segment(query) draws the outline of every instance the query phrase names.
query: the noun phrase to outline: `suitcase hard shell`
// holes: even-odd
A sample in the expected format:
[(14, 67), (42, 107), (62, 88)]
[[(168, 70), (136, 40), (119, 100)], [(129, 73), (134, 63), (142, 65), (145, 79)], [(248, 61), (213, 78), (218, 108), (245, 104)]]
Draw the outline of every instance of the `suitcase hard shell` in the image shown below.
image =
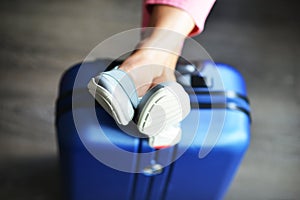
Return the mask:
[[(56, 127), (58, 140), (63, 181), (64, 199), (80, 200), (117, 199), (150, 199), (165, 199), (169, 200), (184, 199), (222, 199), (229, 187), (249, 144), (250, 138), (250, 109), (244, 81), (239, 73), (230, 66), (223, 64), (215, 64), (220, 77), (216, 77), (207, 70), (210, 63), (205, 63), (199, 73), (195, 72), (187, 80), (191, 82), (193, 87), (184, 87), (190, 95), (192, 110), (187, 117), (181, 124), (183, 135), (181, 142), (176, 146), (158, 151), (153, 150), (148, 146), (147, 139), (136, 137), (140, 133), (131, 133), (136, 135), (130, 135), (123, 132), (127, 127), (118, 127), (112, 118), (97, 104), (89, 93), (86, 86), (89, 80), (105, 69), (116, 64), (108, 60), (99, 60), (76, 65), (66, 71), (60, 82), (59, 97), (56, 104)], [(221, 79), (222, 87), (219, 88), (217, 79)], [(189, 68), (181, 66), (182, 71)], [(92, 106), (85, 102), (94, 102)]]

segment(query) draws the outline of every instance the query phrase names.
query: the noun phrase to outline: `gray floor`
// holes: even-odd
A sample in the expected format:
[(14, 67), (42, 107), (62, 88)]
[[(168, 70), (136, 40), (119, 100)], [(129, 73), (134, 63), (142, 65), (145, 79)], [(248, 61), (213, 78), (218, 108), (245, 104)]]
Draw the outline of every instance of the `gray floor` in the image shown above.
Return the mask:
[[(70, 65), (83, 59), (97, 44), (115, 33), (140, 26), (140, 0), (123, 1), (119, 0), (63, 0), (35, 0), (20, 1), (14, 0), (1, 1), (0, 12), (0, 111), (0, 199), (26, 199), (35, 200), (58, 199), (60, 195), (58, 169), (57, 149), (54, 126), (54, 105), (57, 94), (58, 81), (61, 75)], [(296, 1), (246, 0), (248, 1), (228, 0), (217, 2), (208, 20), (205, 32), (196, 38), (207, 50), (215, 60), (232, 64), (240, 70), (246, 79), (253, 110), (252, 138), (250, 147), (226, 199), (272, 199), (293, 200), (300, 199), (300, 122), (300, 85), (299, 81), (300, 73), (300, 41), (299, 6)]]

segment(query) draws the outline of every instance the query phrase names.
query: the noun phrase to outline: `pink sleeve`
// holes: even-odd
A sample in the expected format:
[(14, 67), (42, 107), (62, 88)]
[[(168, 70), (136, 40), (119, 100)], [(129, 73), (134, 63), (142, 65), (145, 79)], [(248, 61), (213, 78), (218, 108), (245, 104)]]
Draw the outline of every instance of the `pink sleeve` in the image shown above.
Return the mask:
[(147, 7), (150, 5), (157, 4), (161, 4), (173, 6), (181, 9), (184, 10), (191, 15), (194, 20), (195, 24), (195, 28), (193, 30), (189, 35), (189, 36), (193, 36), (202, 32), (204, 28), (205, 21), (215, 1), (216, 0), (144, 0), (143, 9), (143, 16), (142, 27), (146, 27), (149, 21), (150, 16), (149, 15), (149, 10)]

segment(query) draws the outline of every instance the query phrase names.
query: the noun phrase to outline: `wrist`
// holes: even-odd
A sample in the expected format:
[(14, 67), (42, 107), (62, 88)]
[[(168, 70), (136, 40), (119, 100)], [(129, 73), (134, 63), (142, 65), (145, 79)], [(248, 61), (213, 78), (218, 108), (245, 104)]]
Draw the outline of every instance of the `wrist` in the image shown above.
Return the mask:
[(142, 36), (141, 40), (137, 46), (137, 49), (152, 49), (164, 51), (172, 53), (178, 55), (180, 55), (185, 41), (186, 36), (178, 33), (171, 30), (153, 27), (149, 27), (149, 28), (144, 29), (141, 35)]

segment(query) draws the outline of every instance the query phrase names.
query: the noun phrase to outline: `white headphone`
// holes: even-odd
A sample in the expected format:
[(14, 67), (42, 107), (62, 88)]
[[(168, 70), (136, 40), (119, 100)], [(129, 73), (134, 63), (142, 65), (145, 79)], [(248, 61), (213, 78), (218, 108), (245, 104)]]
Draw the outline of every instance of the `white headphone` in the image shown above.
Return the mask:
[(127, 125), (132, 120), (136, 123), (138, 130), (149, 137), (149, 146), (156, 148), (162, 148), (171, 146), (177, 144), (181, 138), (181, 129), (179, 124), (188, 114), (190, 110), (190, 102), (188, 94), (184, 90), (182, 86), (176, 82), (165, 82), (157, 85), (151, 89), (139, 100), (137, 95), (135, 86), (132, 79), (124, 71), (117, 69), (110, 70), (112, 71), (103, 72), (99, 75), (91, 79), (88, 85), (89, 91), (101, 106), (114, 118), (116, 122), (122, 125)]

